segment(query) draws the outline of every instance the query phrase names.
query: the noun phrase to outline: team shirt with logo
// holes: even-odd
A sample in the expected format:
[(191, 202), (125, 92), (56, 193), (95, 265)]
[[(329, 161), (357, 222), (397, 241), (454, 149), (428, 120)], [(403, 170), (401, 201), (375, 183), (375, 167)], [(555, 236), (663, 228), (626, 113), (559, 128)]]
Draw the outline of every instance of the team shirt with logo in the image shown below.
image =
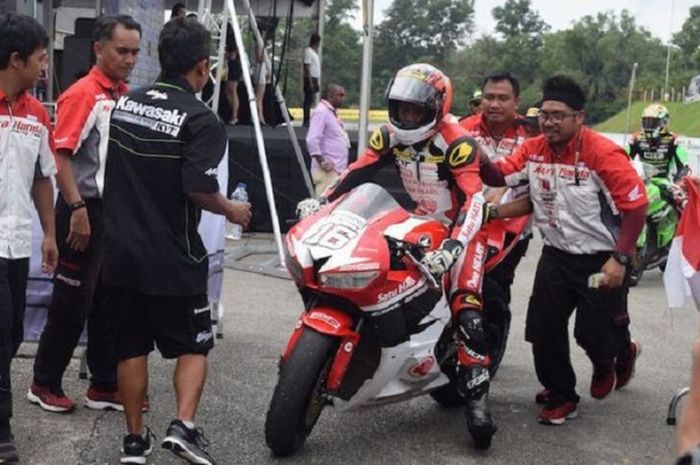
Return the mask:
[(534, 206), (535, 225), (541, 230), (546, 244), (572, 254), (589, 254), (614, 250), (621, 220), (620, 213), (632, 210), (645, 204), (647, 200), (643, 182), (632, 166), (624, 150), (600, 134), (584, 127), (576, 137), (570, 142), (561, 156), (555, 155), (542, 135), (526, 140), (514, 154), (497, 162), (509, 186), (527, 186)]
[(228, 144), (224, 125), (210, 109), (196, 97), (191, 86), (184, 79), (174, 78), (155, 83), (152, 87), (136, 90), (120, 98), (114, 108), (111, 122), (104, 196), (104, 255), (103, 280), (107, 286), (131, 288), (148, 295), (169, 296), (187, 296), (207, 293), (208, 253), (198, 231), (201, 209), (190, 200), (189, 193), (219, 193), (218, 167), (227, 150)]
[(9, 101), (4, 93), (0, 90), (0, 258), (11, 259), (27, 258), (31, 256), (32, 217), (32, 208), (31, 190), (35, 179), (50, 177), (56, 173), (52, 132), (50, 118), (46, 110), (38, 100), (25, 92), (21, 93), (13, 102)]
[[(484, 121), (484, 115), (480, 114), (467, 117), (460, 120), (460, 125), (465, 128), (468, 134), (478, 142), (480, 151), (486, 154), (491, 161), (497, 161), (514, 153), (523, 143), (526, 139), (527, 135), (523, 127), (514, 123), (507, 127), (502, 137), (494, 137)], [(501, 199), (501, 203), (505, 203), (523, 195), (527, 191), (521, 187), (514, 189), (509, 189)], [(484, 185), (485, 195), (492, 189)]]
[(79, 80), (62, 93), (57, 102), (57, 110), (55, 134), (56, 150), (68, 150), (72, 154), (71, 163), (79, 192), (83, 199), (101, 198), (104, 185), (105, 164), (109, 134), (109, 118), (116, 99), (127, 91), (126, 85), (114, 85), (108, 77), (97, 67), (93, 67), (87, 75)]

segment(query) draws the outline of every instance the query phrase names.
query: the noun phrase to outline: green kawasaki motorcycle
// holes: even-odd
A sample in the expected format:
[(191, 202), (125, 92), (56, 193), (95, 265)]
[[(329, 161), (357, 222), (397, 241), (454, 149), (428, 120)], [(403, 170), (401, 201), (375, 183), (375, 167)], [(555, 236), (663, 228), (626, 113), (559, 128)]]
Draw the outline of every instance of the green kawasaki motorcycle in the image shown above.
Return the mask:
[(663, 271), (665, 269), (666, 261), (671, 244), (674, 237), (680, 213), (675, 206), (674, 195), (681, 195), (680, 188), (676, 187), (669, 179), (662, 177), (656, 177), (658, 170), (654, 165), (636, 160), (634, 163), (645, 181), (646, 191), (649, 203), (646, 222), (636, 244), (637, 256), (633, 262), (630, 274), (630, 286), (636, 286), (645, 271), (658, 267)]

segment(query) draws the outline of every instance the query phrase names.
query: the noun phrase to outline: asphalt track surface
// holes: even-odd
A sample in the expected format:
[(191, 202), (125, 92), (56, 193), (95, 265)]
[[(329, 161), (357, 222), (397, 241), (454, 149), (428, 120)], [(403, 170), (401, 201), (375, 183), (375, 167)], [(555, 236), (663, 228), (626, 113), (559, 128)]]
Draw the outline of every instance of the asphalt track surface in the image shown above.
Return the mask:
[[(503, 364), (491, 387), (492, 410), (499, 427), (490, 451), (476, 452), (467, 437), (463, 411), (443, 409), (427, 396), (392, 405), (345, 414), (326, 408), (302, 451), (285, 460), (272, 457), (264, 442), (264, 419), (277, 376), (277, 360), (302, 306), (291, 281), (231, 270), (225, 272), (224, 301), (226, 306), (225, 335), (212, 353), (208, 384), (197, 419), (211, 443), (210, 449), (220, 465), (237, 464), (437, 464), (669, 464), (674, 462), (675, 428), (665, 424), (668, 401), (676, 390), (687, 382), (690, 365), (690, 345), (698, 333), (698, 314), (691, 307), (670, 313), (666, 308), (660, 271), (648, 272), (630, 297), (633, 336), (643, 344), (636, 377), (628, 387), (599, 402), (588, 395), (591, 367), (583, 351), (572, 342), (572, 355), (582, 398), (578, 418), (558, 427), (540, 426), (536, 421), (537, 408), (533, 398), (539, 387), (534, 371), (529, 344), (523, 341), (524, 316), (541, 243), (533, 240), (528, 254), (519, 267), (513, 290), (511, 338)], [(24, 464), (35, 465), (117, 464), (124, 426), (123, 415), (113, 412), (93, 412), (81, 407), (71, 415), (50, 414), (27, 402), (24, 395), (30, 382), (32, 345), (25, 344), (13, 365), (15, 406), (14, 431)], [(173, 364), (153, 354), (150, 361), (150, 387), (151, 411), (145, 419), (160, 440), (174, 412), (174, 398), (171, 381)], [(68, 396), (81, 401), (88, 385), (77, 379), (78, 363), (75, 358), (67, 372), (64, 386)], [(148, 463), (162, 465), (184, 463), (157, 446)]]

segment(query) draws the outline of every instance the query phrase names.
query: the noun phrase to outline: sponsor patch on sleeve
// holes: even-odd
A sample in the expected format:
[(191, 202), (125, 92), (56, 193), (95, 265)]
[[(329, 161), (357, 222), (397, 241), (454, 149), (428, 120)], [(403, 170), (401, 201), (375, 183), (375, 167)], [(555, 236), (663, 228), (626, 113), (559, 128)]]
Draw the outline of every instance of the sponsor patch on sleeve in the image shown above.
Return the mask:
[(466, 165), (472, 162), (475, 155), (477, 153), (476, 148), (472, 142), (468, 141), (462, 141), (451, 148), (448, 158), (449, 165), (454, 168)]
[(389, 139), (388, 132), (384, 126), (383, 126), (376, 129), (371, 135), (369, 139), (369, 147), (378, 152), (382, 152), (387, 148)]

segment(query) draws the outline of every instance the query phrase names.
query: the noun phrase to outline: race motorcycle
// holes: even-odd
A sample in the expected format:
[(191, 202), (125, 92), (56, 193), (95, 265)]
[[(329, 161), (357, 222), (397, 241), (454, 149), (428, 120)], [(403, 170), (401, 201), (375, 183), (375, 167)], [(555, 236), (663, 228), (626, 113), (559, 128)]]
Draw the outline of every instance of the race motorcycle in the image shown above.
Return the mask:
[[(441, 283), (421, 265), (420, 260), (426, 252), (436, 249), (448, 235), (448, 228), (436, 220), (412, 215), (402, 208), (386, 190), (369, 182), (358, 187), (294, 226), (285, 238), (286, 265), (301, 294), (305, 308), (296, 324), (279, 363), (279, 378), (272, 397), (265, 424), (266, 442), (276, 456), (287, 456), (301, 448), (324, 408), (329, 404), (343, 412), (369, 406), (398, 402), (429, 393), (436, 401), (445, 406), (463, 405), (465, 401), (456, 386), (457, 353), (449, 306)], [(490, 374), (495, 377), (505, 350), (510, 322), (510, 310), (498, 292), (490, 291), (491, 297), (484, 300), (484, 319), (491, 359)], [(497, 226), (489, 243), (492, 250), (487, 262), (488, 267), (494, 267), (515, 244), (499, 244), (504, 231)], [(484, 290), (495, 284), (485, 278)]]
[(637, 240), (636, 247), (636, 258), (633, 262), (630, 272), (630, 286), (636, 286), (641, 278), (645, 270), (650, 270), (659, 267), (663, 272), (681, 212), (677, 205), (682, 204), (683, 191), (666, 178), (657, 176), (658, 170), (654, 165), (637, 160), (633, 163), (644, 180), (649, 203), (645, 225)]

